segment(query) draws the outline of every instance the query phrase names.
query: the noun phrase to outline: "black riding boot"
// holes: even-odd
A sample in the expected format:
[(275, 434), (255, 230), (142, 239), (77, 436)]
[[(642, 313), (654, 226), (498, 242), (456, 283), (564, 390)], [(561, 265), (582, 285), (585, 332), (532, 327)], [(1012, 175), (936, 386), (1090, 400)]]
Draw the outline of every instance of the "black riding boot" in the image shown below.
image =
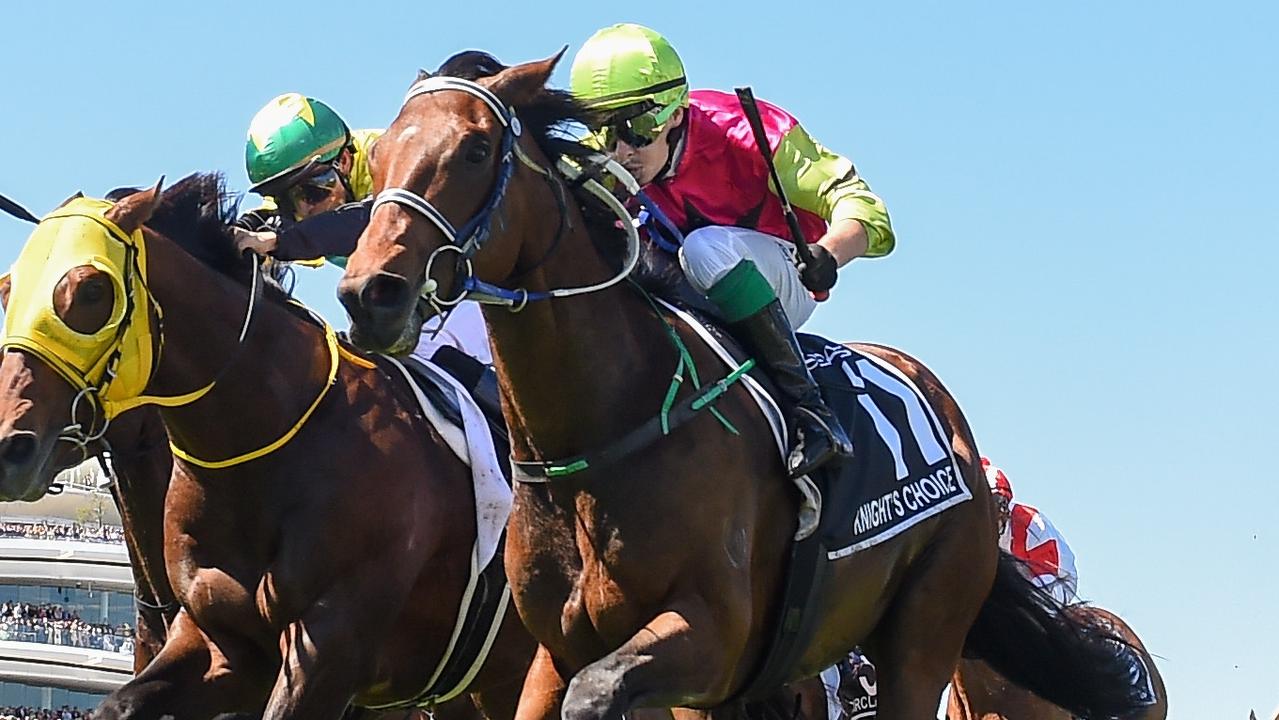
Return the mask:
[(763, 366), (766, 373), (777, 387), (792, 416), (795, 430), (787, 463), (791, 478), (807, 474), (830, 460), (852, 458), (853, 445), (836, 417), (823, 400), (818, 387), (804, 362), (803, 355), (780, 300), (774, 299), (758, 311), (729, 326), (735, 337), (746, 344), (748, 350)]

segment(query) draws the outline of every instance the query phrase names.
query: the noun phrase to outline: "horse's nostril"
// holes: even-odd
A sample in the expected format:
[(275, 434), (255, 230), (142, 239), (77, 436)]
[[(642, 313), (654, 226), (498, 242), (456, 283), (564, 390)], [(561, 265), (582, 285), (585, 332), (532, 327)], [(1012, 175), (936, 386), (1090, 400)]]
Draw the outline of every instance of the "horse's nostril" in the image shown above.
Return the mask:
[(36, 440), (34, 435), (29, 433), (16, 433), (5, 440), (0, 456), (5, 463), (12, 465), (23, 465), (31, 459), (36, 449)]
[(381, 274), (371, 279), (365, 286), (361, 293), (362, 302), (367, 309), (397, 310), (405, 304), (410, 294), (409, 283), (402, 277), (389, 274)]

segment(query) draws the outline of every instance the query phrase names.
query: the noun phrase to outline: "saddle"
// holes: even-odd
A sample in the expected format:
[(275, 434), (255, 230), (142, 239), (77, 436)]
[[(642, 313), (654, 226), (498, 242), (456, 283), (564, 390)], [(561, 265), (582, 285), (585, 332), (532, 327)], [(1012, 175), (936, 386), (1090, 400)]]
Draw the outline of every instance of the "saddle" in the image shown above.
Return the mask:
[[(434, 363), (447, 372), (467, 390), (487, 420), (499, 458), (509, 458), (509, 436), (502, 413), (496, 373), (493, 367), (485, 364), (456, 348), (446, 345), (438, 348), (432, 357)], [(401, 360), (414, 376), (420, 388), (451, 422), (461, 425), (461, 413), (456, 400), (441, 391), (421, 362), (414, 358), (408, 357)]]

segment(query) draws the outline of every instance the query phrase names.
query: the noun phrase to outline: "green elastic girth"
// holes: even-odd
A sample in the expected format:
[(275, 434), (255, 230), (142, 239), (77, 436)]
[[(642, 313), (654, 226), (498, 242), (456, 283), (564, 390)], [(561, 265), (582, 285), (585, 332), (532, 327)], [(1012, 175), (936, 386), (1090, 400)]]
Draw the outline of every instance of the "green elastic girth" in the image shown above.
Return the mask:
[(580, 458), (565, 464), (548, 466), (545, 474), (549, 477), (558, 477), (570, 475), (588, 468), (590, 464), (585, 458)]
[(727, 322), (735, 323), (755, 314), (777, 298), (775, 291), (751, 260), (742, 260), (708, 290), (707, 296), (720, 310)]
[[(566, 477), (591, 468), (595, 462), (597, 466), (607, 465), (655, 441), (658, 436), (649, 437), (647, 433), (660, 432), (660, 437), (671, 434), (671, 413), (676, 412), (676, 428), (696, 413), (707, 409), (731, 434), (740, 435), (739, 431), (714, 405), (715, 401), (743, 378), (755, 365), (755, 360), (749, 358), (725, 377), (704, 387), (701, 382), (691, 353), (651, 296), (636, 284), (635, 288), (647, 301), (663, 324), (667, 336), (677, 350), (679, 360), (657, 416), (601, 452), (548, 462), (528, 462), (512, 461), (514, 469), (526, 474), (538, 471), (548, 479)], [(685, 400), (687, 407), (677, 402), (677, 394), (685, 381), (685, 371), (697, 392)]]
[[(669, 414), (675, 402), (679, 388), (684, 381), (683, 371), (686, 367), (695, 389), (701, 390), (702, 386), (693, 358), (677, 332), (666, 319), (648, 292), (638, 285), (634, 286), (651, 306), (658, 318), (662, 321), (665, 332), (679, 354), (679, 361), (662, 405), (659, 416), (663, 435), (669, 435)], [(712, 404), (708, 409), (725, 429), (735, 435), (741, 434), (730, 421)], [(740, 369), (720, 382), (726, 385), (739, 378), (743, 371)], [(695, 409), (705, 407), (725, 390), (721, 389), (713, 394)]]

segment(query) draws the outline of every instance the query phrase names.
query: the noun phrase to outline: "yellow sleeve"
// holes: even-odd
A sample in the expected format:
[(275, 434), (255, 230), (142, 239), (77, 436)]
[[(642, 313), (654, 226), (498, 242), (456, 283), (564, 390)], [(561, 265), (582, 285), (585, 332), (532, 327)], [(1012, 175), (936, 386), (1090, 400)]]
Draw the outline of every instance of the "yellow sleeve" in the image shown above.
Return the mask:
[(263, 214), (275, 215), (279, 213), (279, 207), (274, 197), (270, 196), (262, 196), (262, 203), (257, 207), (252, 209), (250, 212), (257, 212)]
[(895, 239), (886, 205), (857, 173), (852, 162), (820, 145), (800, 125), (796, 125), (781, 138), (774, 155), (774, 162), (781, 182), (792, 205), (820, 216), (830, 223), (851, 219), (859, 221), (866, 230), (868, 241), (867, 257), (878, 257), (890, 253), (895, 245)]
[(369, 165), (369, 152), (376, 141), (385, 131), (378, 129), (363, 129), (351, 131), (352, 143), (355, 147), (352, 169), (349, 178), (354, 201), (363, 201), (372, 195), (373, 187), (373, 182)]

